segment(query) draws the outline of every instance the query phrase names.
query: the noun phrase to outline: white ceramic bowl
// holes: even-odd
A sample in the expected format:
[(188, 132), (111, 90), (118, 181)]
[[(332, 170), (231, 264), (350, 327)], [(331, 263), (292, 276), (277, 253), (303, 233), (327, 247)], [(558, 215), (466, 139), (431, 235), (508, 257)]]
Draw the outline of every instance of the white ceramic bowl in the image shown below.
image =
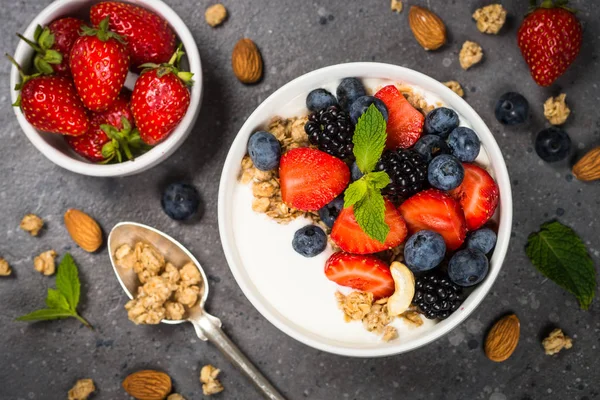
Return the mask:
[[(194, 84), (191, 89), (190, 104), (186, 114), (180, 123), (167, 139), (146, 153), (130, 161), (106, 165), (92, 163), (76, 154), (66, 143), (60, 135), (38, 131), (27, 121), (19, 108), (15, 107), (15, 113), (22, 129), (34, 146), (51, 161), (66, 169), (83, 175), (104, 177), (125, 176), (142, 172), (165, 160), (184, 142), (194, 126), (200, 107), (203, 87), (201, 62), (197, 46), (191, 33), (180, 17), (167, 5), (159, 0), (127, 0), (127, 2), (149, 9), (164, 18), (174, 30), (186, 53), (182, 66), (193, 73)], [(23, 33), (25, 37), (32, 38), (37, 25), (44, 26), (59, 17), (74, 16), (89, 20), (89, 7), (101, 0), (56, 0), (38, 14)], [(14, 55), (17, 62), (27, 70), (30, 66), (34, 54), (33, 49), (24, 42), (20, 40)], [(10, 84), (12, 89), (21, 80), (18, 71), (13, 65), (10, 76)], [(125, 85), (132, 90), (135, 76), (130, 73)], [(19, 92), (11, 89), (11, 97), (13, 103), (17, 98)]]
[[(245, 295), (261, 314), (282, 331), (307, 345), (327, 352), (356, 357), (375, 357), (403, 353), (433, 342), (463, 322), (484, 299), (498, 276), (508, 247), (512, 222), (512, 198), (509, 178), (502, 154), (492, 134), (482, 119), (465, 101), (441, 83), (419, 72), (398, 66), (378, 63), (349, 63), (323, 68), (304, 75), (283, 86), (263, 102), (245, 122), (232, 145), (225, 163), (221, 178), (219, 196), (219, 230), (224, 251), (232, 273)], [(469, 296), (460, 308), (448, 318), (409, 340), (398, 339), (389, 343), (377, 342), (352, 344), (323, 337), (291, 321), (276, 309), (260, 292), (248, 272), (237, 245), (234, 230), (234, 207), (250, 207), (250, 204), (234, 204), (234, 188), (239, 185), (240, 161), (244, 157), (249, 136), (258, 129), (265, 126), (272, 117), (279, 114), (288, 115), (286, 105), (304, 98), (310, 90), (338, 81), (349, 76), (364, 78), (382, 78), (414, 85), (437, 95), (445, 103), (457, 111), (477, 132), (489, 159), (488, 167), (494, 176), (500, 188), (500, 204), (496, 218), (498, 222), (498, 239), (491, 261), (489, 275)], [(311, 288), (306, 288), (309, 297)], [(303, 301), (293, 298), (289, 301)]]

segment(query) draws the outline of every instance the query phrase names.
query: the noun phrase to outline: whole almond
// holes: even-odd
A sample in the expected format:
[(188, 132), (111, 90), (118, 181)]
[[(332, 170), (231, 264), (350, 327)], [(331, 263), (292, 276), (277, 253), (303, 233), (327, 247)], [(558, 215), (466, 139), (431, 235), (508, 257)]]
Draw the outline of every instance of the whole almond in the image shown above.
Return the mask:
[(575, 164), (572, 170), (573, 175), (579, 180), (584, 181), (592, 181), (600, 179), (600, 147), (596, 147), (588, 152), (586, 155)]
[(64, 216), (64, 220), (66, 228), (74, 242), (87, 252), (94, 252), (101, 246), (103, 241), (102, 236), (102, 232), (97, 222), (87, 214), (77, 209), (68, 209)]
[(502, 362), (509, 358), (515, 350), (519, 341), (520, 331), (520, 322), (517, 316), (513, 314), (506, 316), (496, 322), (488, 334), (485, 344), (485, 352), (487, 357), (491, 360), (497, 362)]
[(253, 41), (247, 38), (243, 38), (237, 42), (233, 50), (232, 57), (232, 65), (235, 76), (242, 82), (248, 84), (255, 83), (261, 79), (263, 71), (263, 62), (259, 50)]
[(435, 14), (428, 9), (417, 6), (411, 6), (409, 13), (409, 25), (418, 43), (426, 50), (436, 50), (445, 44), (447, 39), (446, 28), (444, 22)]
[(166, 373), (153, 370), (142, 370), (131, 374), (125, 378), (122, 384), (123, 387), (128, 394), (138, 400), (164, 400), (172, 390), (172, 384), (171, 379)]

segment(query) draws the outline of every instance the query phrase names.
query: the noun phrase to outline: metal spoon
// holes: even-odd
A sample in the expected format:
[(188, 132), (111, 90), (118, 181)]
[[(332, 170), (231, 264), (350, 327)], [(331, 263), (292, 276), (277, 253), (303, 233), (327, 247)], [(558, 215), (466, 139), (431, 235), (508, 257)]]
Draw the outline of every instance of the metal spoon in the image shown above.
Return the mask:
[(191, 261), (198, 269), (202, 277), (203, 283), (203, 288), (201, 292), (201, 297), (196, 306), (192, 307), (188, 312), (189, 316), (186, 320), (169, 320), (163, 319), (161, 323), (172, 324), (179, 324), (187, 321), (192, 323), (199, 338), (204, 341), (210, 341), (238, 368), (253, 382), (265, 398), (275, 400), (286, 400), (269, 382), (228, 337), (221, 329), (222, 323), (217, 317), (211, 315), (204, 310), (204, 305), (209, 291), (207, 278), (197, 259), (181, 244), (169, 236), (153, 228), (141, 224), (130, 222), (121, 222), (114, 227), (108, 236), (108, 249), (112, 265), (118, 280), (129, 298), (133, 298), (132, 293), (136, 292), (140, 283), (135, 272), (131, 269), (125, 269), (117, 265), (113, 257), (115, 251), (121, 244), (127, 244), (132, 247), (139, 241), (153, 245), (163, 254), (166, 260), (177, 266), (181, 266)]

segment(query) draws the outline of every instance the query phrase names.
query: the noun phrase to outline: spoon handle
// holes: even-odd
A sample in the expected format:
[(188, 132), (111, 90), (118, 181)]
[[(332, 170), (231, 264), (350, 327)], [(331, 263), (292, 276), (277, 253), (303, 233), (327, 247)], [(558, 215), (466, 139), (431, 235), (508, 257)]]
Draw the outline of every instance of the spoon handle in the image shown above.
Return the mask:
[(245, 374), (256, 386), (266, 399), (275, 400), (286, 400), (272, 385), (221, 329), (222, 322), (218, 318), (204, 312), (190, 319), (200, 339), (204, 340), (208, 340), (214, 344), (229, 360), (233, 364)]

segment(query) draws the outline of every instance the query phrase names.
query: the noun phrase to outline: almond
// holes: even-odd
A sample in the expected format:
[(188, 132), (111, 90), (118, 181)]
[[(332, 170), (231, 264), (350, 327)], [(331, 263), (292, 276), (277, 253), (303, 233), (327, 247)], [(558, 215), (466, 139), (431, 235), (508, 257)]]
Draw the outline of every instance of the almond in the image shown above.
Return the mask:
[(600, 147), (596, 147), (588, 152), (586, 155), (575, 164), (572, 170), (573, 175), (579, 180), (584, 181), (592, 181), (600, 179)]
[(253, 41), (247, 38), (243, 38), (237, 42), (233, 50), (232, 57), (232, 65), (235, 76), (243, 83), (250, 84), (259, 81), (262, 76), (263, 70), (263, 62), (259, 50)]
[(411, 6), (409, 13), (409, 21), (410, 27), (418, 43), (426, 50), (436, 50), (445, 44), (447, 39), (446, 28), (444, 23), (436, 14), (425, 8), (417, 6)]
[(122, 384), (123, 387), (128, 394), (138, 400), (164, 400), (172, 390), (172, 384), (171, 379), (166, 373), (153, 370), (142, 370), (137, 372), (133, 373), (126, 377)]
[(517, 316), (513, 314), (506, 316), (496, 322), (488, 334), (485, 344), (485, 352), (487, 357), (491, 360), (497, 362), (501, 362), (507, 360), (515, 350), (519, 341), (520, 331), (520, 322)]
[(74, 242), (87, 252), (94, 252), (101, 246), (103, 241), (101, 228), (95, 220), (85, 213), (76, 209), (68, 209), (64, 216), (64, 220), (66, 228)]

